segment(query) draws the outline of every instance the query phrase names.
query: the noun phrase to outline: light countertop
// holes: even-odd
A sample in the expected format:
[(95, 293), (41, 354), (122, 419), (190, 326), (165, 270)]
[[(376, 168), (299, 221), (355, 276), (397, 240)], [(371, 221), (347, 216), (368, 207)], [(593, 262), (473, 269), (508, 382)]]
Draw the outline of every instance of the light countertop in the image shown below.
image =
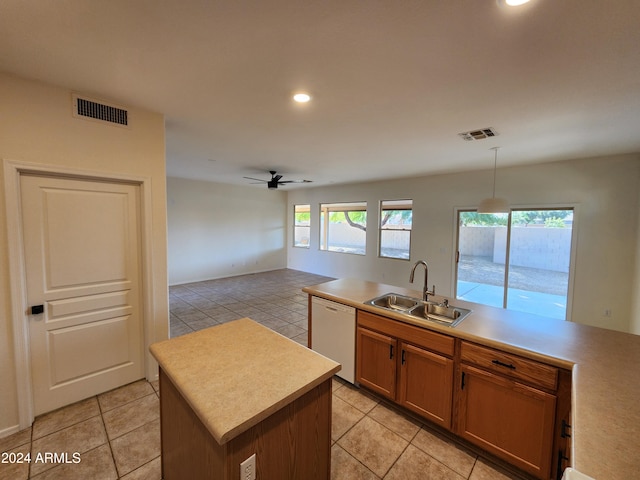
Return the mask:
[[(430, 329), (544, 362), (572, 371), (572, 466), (581, 472), (598, 480), (626, 480), (637, 477), (640, 467), (640, 336), (565, 321), (557, 320), (454, 300), (452, 304), (473, 310), (472, 314), (454, 328), (433, 324), (415, 323)], [(405, 317), (362, 303), (385, 293), (396, 293), (421, 298), (420, 292), (383, 284), (353, 279), (342, 279), (304, 288), (304, 292), (406, 322)], [(435, 296), (436, 301), (444, 297)]]
[(332, 377), (341, 368), (339, 364), (249, 319), (244, 318), (151, 345), (150, 350), (164, 371), (218, 443), (223, 444), (259, 423), (283, 407)]

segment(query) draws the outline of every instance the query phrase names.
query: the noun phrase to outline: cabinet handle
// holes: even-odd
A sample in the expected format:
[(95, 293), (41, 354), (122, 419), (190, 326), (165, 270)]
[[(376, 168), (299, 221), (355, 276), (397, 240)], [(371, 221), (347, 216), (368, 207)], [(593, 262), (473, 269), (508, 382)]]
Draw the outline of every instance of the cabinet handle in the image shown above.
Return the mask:
[(405, 353), (406, 353), (404, 349), (402, 351), (401, 360), (401, 364), (404, 365), (405, 363)]
[(509, 364), (502, 362), (498, 360), (493, 360), (492, 363), (496, 365), (500, 366), (513, 370), (517, 369), (516, 368), (513, 364)]
[(463, 390), (465, 386), (465, 372), (462, 372), (461, 377), (461, 390)]
[(390, 357), (388, 358), (393, 359), (393, 345), (390, 345)]

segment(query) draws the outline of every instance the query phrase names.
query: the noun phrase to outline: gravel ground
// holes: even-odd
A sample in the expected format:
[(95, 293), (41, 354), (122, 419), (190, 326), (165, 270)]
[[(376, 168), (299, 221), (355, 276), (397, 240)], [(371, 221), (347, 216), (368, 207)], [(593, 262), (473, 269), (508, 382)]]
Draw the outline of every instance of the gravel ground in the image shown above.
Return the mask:
[[(563, 296), (567, 294), (568, 282), (568, 273), (525, 267), (511, 266), (509, 273), (509, 287), (519, 289)], [(468, 256), (461, 256), (458, 271), (458, 280), (500, 286), (504, 285), (504, 265), (494, 263), (490, 257)]]

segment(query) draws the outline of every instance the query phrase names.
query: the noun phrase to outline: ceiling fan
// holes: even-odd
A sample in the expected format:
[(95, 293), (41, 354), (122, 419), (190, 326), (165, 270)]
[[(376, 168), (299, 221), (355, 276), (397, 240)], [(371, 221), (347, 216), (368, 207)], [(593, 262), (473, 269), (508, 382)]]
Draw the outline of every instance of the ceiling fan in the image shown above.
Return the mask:
[(272, 170), (268, 172), (272, 175), (270, 180), (266, 180), (249, 177), (242, 177), (246, 179), (254, 180), (258, 183), (266, 183), (269, 190), (270, 189), (277, 189), (279, 185), (285, 185), (291, 183), (310, 183), (313, 181), (307, 180), (281, 180), (284, 176), (276, 173), (278, 172)]

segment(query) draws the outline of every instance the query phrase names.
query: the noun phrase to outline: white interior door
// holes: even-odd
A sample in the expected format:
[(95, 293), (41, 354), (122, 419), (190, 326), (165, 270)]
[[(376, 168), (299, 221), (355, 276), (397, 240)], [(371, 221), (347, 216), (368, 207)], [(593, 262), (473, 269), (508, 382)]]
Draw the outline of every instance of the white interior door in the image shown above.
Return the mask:
[(43, 305), (43, 312), (28, 315), (29, 326), (34, 414), (40, 414), (144, 377), (143, 323), (141, 318), (140, 279), (139, 187), (131, 184), (31, 175), (22, 175), (20, 185), (28, 303), (30, 307)]

